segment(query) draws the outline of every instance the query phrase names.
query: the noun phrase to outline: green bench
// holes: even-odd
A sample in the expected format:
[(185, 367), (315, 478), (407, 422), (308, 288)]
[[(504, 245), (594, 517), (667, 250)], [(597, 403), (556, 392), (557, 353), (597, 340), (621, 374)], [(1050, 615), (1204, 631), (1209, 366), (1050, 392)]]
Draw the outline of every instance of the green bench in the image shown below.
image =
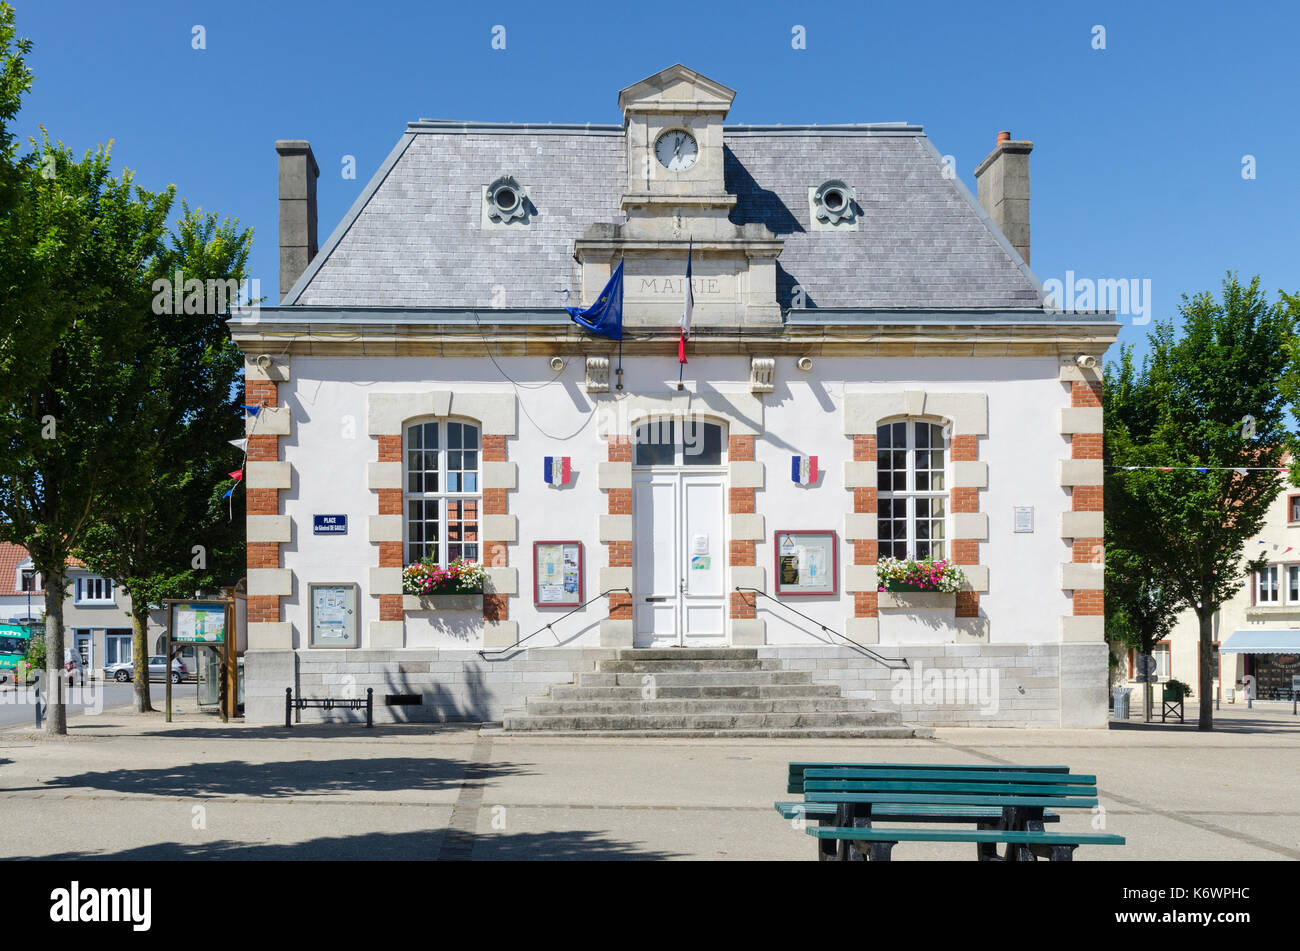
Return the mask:
[[(975, 844), (979, 860), (1071, 860), (1074, 849), (1083, 844), (1124, 844), (1123, 837), (1093, 833), (1046, 833), (1042, 826), (1061, 817), (1048, 809), (1096, 807), (1095, 776), (1069, 773), (1066, 766), (968, 766), (957, 764), (822, 763), (790, 763), (788, 791), (805, 793), (804, 803), (777, 802), (777, 812), (789, 819), (817, 819), (818, 825), (804, 830), (818, 840), (819, 860), (890, 860), (893, 847), (900, 842), (966, 842)], [(880, 828), (881, 821), (976, 826), (976, 830)], [(1006, 845), (1005, 856), (997, 855), (996, 845)]]

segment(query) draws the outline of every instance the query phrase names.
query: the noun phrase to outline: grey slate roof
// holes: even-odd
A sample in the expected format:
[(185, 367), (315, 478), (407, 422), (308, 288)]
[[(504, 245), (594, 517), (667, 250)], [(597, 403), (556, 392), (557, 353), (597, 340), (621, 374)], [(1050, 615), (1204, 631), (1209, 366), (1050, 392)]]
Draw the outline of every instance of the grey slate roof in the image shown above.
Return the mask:
[[(593, 222), (623, 222), (619, 204), (625, 176), (621, 128), (493, 129), (414, 124), (408, 133), (409, 143), (340, 236), (326, 244), (304, 277), (305, 287), (285, 303), (325, 306), (560, 308), (567, 287), (575, 304), (582, 284), (572, 245)], [(1003, 310), (1041, 307), (1038, 291), (1023, 265), (954, 181), (943, 178), (937, 154), (920, 134), (872, 134), (832, 129), (728, 130), (724, 134), (726, 186), (738, 199), (731, 217), (735, 223), (763, 222), (786, 242), (778, 263), (778, 300), (788, 308), (795, 284), (803, 288), (809, 308), (915, 309), (992, 308)], [(484, 230), (480, 223), (481, 187), (507, 172), (526, 186), (537, 212), (527, 230)], [(838, 177), (855, 187), (861, 211), (859, 232), (810, 231), (807, 188)]]

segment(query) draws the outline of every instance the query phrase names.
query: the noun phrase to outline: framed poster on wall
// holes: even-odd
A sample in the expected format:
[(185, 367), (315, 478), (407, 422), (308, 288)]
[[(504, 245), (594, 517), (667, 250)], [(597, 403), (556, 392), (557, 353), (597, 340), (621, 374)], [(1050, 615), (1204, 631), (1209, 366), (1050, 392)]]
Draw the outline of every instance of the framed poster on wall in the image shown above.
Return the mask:
[(777, 596), (833, 595), (837, 593), (838, 569), (838, 539), (835, 531), (779, 531), (774, 534), (774, 566), (775, 592)]
[(577, 607), (583, 603), (585, 590), (584, 581), (585, 568), (582, 542), (577, 541), (536, 541), (534, 545), (534, 604), (539, 607)]
[(309, 647), (314, 648), (354, 648), (358, 647), (357, 628), (357, 603), (358, 585), (354, 583), (311, 583), (309, 587), (310, 607), (310, 636)]

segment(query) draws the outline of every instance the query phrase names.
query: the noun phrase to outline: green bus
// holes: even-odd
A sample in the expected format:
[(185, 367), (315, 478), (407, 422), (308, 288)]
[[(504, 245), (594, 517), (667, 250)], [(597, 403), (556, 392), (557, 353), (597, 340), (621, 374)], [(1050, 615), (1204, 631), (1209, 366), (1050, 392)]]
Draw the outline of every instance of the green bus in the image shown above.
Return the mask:
[[(0, 623), (0, 678), (6, 678), (6, 672), (14, 672), (27, 655), (30, 644), (30, 630), (22, 626), (8, 623)], [(7, 675), (16, 677), (16, 673)]]

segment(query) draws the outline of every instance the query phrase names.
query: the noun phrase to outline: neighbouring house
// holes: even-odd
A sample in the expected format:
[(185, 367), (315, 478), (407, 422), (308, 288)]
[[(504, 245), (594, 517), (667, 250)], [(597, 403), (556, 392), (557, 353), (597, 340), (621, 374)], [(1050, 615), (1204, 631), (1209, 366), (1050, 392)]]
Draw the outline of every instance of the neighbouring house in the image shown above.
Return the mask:
[[(1033, 144), (1003, 134), (977, 168), (973, 197), (918, 125), (724, 125), (736, 92), (680, 65), (619, 91), (617, 125), (412, 121), (328, 240), (317, 247), (317, 163), (307, 140), (278, 141), (281, 303), (231, 318), (231, 334), (246, 356), (248, 597), (247, 714), (254, 723), (281, 720), (286, 688), (321, 697), (375, 689), (379, 719), (503, 721), (514, 728), (605, 728), (618, 718), (562, 712), (600, 690), (636, 692), (655, 665), (731, 665), (714, 680), (785, 712), (776, 683), (887, 712), (904, 723), (1102, 727), (1107, 715), (1107, 647), (1103, 639), (1101, 357), (1119, 332), (1113, 315), (1053, 312), (1030, 268), (1029, 155)], [(954, 592), (882, 590), (876, 566), (883, 556), (956, 562), (966, 581)], [(423, 597), (404, 586), (404, 569), (421, 561), (445, 568), (459, 558), (484, 565), (483, 591)], [(561, 307), (594, 305), (622, 265), (622, 342), (581, 330)], [(657, 693), (627, 722), (648, 729), (744, 722), (744, 699), (708, 720), (672, 720)], [(993, 693), (983, 705), (944, 697), (942, 686), (975, 674)], [(694, 307), (684, 366), (678, 361), (688, 265)], [(786, 711), (780, 725), (806, 724), (812, 715)], [(835, 712), (818, 725), (866, 722)]]
[[(100, 677), (105, 666), (133, 660), (132, 640), (131, 599), (112, 580), (92, 572), (80, 561), (73, 559), (69, 561), (64, 610), (65, 646), (76, 648), (93, 676)], [(18, 624), (26, 623), (30, 593), (30, 622), (43, 628), (45, 609), (44, 578), (34, 567), (27, 549), (11, 543), (0, 543), (0, 618)], [(151, 611), (149, 625), (151, 650), (162, 653), (163, 616), (161, 611)]]
[[(1242, 702), (1246, 676), (1254, 677), (1255, 698), (1265, 700), (1292, 700), (1294, 677), (1300, 677), (1300, 488), (1288, 482), (1269, 508), (1265, 526), (1257, 537), (1248, 541), (1243, 553), (1248, 560), (1264, 555), (1269, 562), (1262, 571), (1249, 575), (1238, 591), (1213, 617), (1212, 684), (1220, 702)], [(1199, 690), (1201, 662), (1199, 622), (1193, 610), (1182, 611), (1168, 638), (1157, 645), (1153, 653), (1158, 681), (1177, 679), (1191, 686), (1195, 696)], [(1129, 686), (1137, 686), (1137, 653), (1129, 650), (1121, 672)]]

